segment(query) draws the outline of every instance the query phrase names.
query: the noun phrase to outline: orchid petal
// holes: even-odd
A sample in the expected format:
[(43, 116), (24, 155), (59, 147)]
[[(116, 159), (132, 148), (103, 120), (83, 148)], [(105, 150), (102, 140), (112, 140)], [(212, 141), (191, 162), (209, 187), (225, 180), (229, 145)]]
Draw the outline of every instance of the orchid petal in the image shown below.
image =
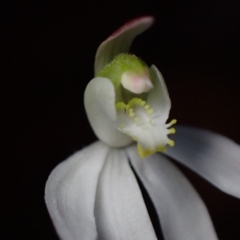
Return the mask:
[(130, 167), (124, 151), (115, 149), (111, 149), (100, 175), (96, 194), (95, 213), (98, 235), (99, 239), (108, 240), (120, 240), (124, 239), (131, 240), (155, 240), (157, 239), (145, 206), (138, 184)]
[(156, 66), (152, 65), (150, 70), (152, 83), (153, 83), (154, 87), (149, 93), (147, 99), (147, 103), (152, 107), (153, 111), (157, 113), (158, 119), (161, 123), (165, 123), (168, 118), (170, 109), (171, 107), (171, 101), (169, 97), (168, 91), (163, 77), (161, 73), (159, 71)]
[(92, 240), (96, 240), (97, 236), (96, 227), (93, 210), (98, 177), (106, 158), (109, 148), (104, 144), (100, 142), (97, 142), (82, 150), (77, 152), (65, 161), (59, 164), (52, 172), (48, 179), (45, 190), (45, 199), (47, 206), (49, 212), (57, 232), (62, 240), (80, 240), (85, 239)]
[(199, 196), (188, 180), (185, 177), (171, 162), (162, 155), (152, 155), (148, 157), (143, 161), (138, 155), (134, 147), (129, 147), (127, 150), (131, 163), (145, 186), (154, 204), (160, 220), (163, 234), (165, 240), (201, 240), (205, 239), (210, 240), (216, 240), (217, 238), (207, 210), (204, 204)]
[(85, 107), (89, 121), (97, 137), (104, 142), (110, 146), (115, 147), (122, 147), (127, 145), (132, 142), (132, 139), (128, 136), (122, 133), (118, 130), (114, 124), (117, 118), (115, 106), (115, 92), (114, 87), (111, 81), (107, 78), (97, 77), (90, 81), (85, 91), (84, 97), (84, 101)]
[(129, 22), (124, 25), (103, 42), (102, 42), (97, 51), (95, 59), (95, 76), (102, 70), (104, 66), (112, 61), (114, 57), (120, 53), (124, 53), (128, 52), (133, 41), (135, 37), (143, 32), (147, 29), (152, 25), (154, 21), (153, 17), (147, 16), (148, 17), (144, 17), (138, 18)]
[(224, 192), (236, 197), (240, 198), (240, 146), (231, 140), (216, 133), (192, 127), (178, 126), (176, 134), (172, 137), (175, 141), (175, 147), (167, 150), (166, 154), (194, 171)]

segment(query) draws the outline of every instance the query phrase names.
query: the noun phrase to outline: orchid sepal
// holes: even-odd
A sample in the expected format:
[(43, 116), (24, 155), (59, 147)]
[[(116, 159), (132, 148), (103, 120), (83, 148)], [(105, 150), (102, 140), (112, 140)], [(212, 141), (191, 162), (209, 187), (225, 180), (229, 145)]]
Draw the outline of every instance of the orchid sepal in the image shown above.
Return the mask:
[(126, 53), (128, 52), (135, 37), (143, 32), (149, 28), (154, 22), (154, 18), (151, 16), (147, 16), (139, 18), (138, 18), (131, 21), (127, 23), (120, 28), (112, 34), (104, 41), (101, 44), (98, 48), (96, 53), (94, 66), (94, 70), (95, 76), (105, 67), (105, 65), (111, 62), (115, 56), (121, 53)]

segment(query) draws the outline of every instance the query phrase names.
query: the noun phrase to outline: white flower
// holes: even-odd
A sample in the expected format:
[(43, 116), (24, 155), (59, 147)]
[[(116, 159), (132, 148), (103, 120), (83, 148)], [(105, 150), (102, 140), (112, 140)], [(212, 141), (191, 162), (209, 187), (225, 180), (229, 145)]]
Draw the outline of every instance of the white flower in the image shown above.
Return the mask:
[[(95, 143), (76, 153), (53, 170), (47, 182), (45, 199), (49, 212), (60, 238), (66, 240), (94, 240), (98, 239), (109, 240), (157, 240), (138, 185), (129, 163), (130, 162), (147, 190), (157, 211), (165, 240), (216, 240), (217, 238), (206, 207), (197, 193), (185, 177), (165, 156), (169, 156), (193, 170), (221, 190), (236, 197), (240, 198), (240, 149), (238, 145), (227, 138), (211, 132), (195, 128), (180, 126), (176, 128), (178, 132), (168, 139), (168, 134), (176, 132), (173, 128), (168, 129), (176, 120), (166, 123), (171, 105), (166, 86), (160, 73), (156, 67), (145, 68), (145, 64), (122, 71), (110, 71), (111, 78), (108, 77), (109, 71), (104, 69), (119, 66), (118, 61), (125, 57), (134, 38), (153, 24), (153, 17), (144, 17), (135, 20), (125, 25), (100, 45), (97, 52), (95, 62), (95, 78), (89, 83), (85, 92), (85, 106), (90, 123), (95, 133), (101, 141)], [(155, 152), (165, 150), (166, 143), (173, 146), (174, 140), (176, 144), (173, 148), (167, 147), (165, 154), (151, 154)], [(132, 141), (138, 141), (138, 148), (135, 144), (131, 145)], [(140, 157), (146, 157), (143, 161)]]

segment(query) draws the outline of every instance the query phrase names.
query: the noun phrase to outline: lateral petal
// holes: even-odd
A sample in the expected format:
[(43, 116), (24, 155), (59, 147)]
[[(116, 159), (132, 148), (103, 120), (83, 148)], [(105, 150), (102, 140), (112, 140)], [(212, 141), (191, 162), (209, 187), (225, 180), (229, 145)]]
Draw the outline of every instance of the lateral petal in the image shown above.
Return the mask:
[(240, 146), (233, 141), (219, 134), (197, 128), (184, 126), (177, 126), (177, 132), (172, 137), (176, 144), (174, 148), (169, 148), (166, 153), (169, 156), (191, 169), (210, 182), (219, 189), (235, 197), (240, 198)]
[(156, 66), (152, 65), (151, 68), (151, 75), (154, 87), (149, 93), (147, 98), (147, 102), (156, 113), (157, 113), (159, 122), (164, 124), (168, 118), (171, 106), (171, 100), (170, 100), (166, 84), (162, 75)]

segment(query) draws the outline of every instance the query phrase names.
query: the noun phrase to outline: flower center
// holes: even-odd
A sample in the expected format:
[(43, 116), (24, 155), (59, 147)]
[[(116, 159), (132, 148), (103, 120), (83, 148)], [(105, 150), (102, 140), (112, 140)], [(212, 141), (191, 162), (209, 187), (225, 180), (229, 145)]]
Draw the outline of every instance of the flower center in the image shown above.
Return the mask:
[(166, 145), (174, 146), (174, 141), (170, 139), (166, 135), (176, 133), (174, 128), (167, 129), (172, 125), (176, 123), (176, 120), (172, 120), (170, 123), (166, 124), (159, 121), (159, 117), (156, 111), (149, 106), (146, 101), (145, 101), (140, 98), (133, 98), (126, 104), (123, 102), (117, 102), (116, 105), (117, 115), (118, 115), (116, 124), (118, 129), (122, 132), (132, 137), (136, 141), (138, 142), (138, 147), (137, 145), (139, 155), (143, 158), (147, 156), (156, 152), (166, 151)]

